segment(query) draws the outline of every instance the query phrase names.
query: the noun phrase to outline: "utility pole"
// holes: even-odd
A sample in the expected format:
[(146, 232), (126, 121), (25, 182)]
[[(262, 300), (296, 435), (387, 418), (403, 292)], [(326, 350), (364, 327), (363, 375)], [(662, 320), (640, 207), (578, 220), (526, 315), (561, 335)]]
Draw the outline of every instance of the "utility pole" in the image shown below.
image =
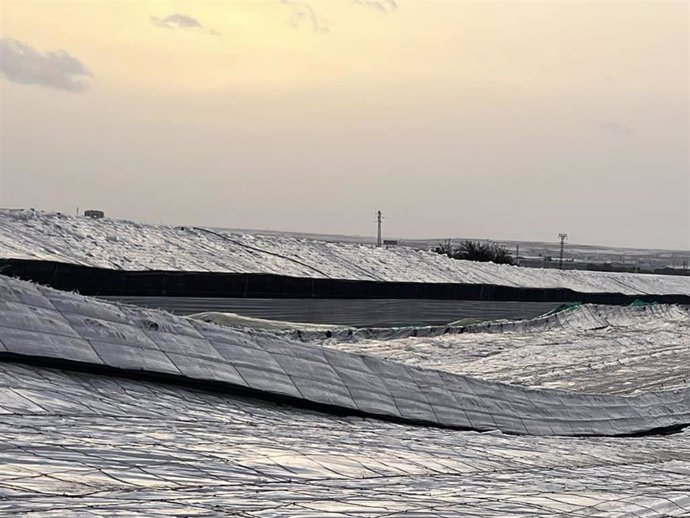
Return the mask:
[(563, 270), (564, 247), (564, 243), (567, 238), (568, 237), (566, 233), (559, 233), (558, 236), (560, 240), (560, 257), (559, 266), (560, 270)]
[(378, 229), (377, 240), (377, 247), (381, 247), (382, 245), (382, 213), (379, 209), (376, 214), (377, 216)]
[(516, 244), (515, 265), (519, 266), (519, 244)]

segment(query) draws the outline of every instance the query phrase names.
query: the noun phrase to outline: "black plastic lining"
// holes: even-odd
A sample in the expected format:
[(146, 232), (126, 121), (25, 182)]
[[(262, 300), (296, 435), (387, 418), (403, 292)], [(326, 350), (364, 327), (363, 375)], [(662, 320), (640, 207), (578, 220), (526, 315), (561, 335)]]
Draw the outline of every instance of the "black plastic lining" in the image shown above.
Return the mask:
[(677, 294), (655, 295), (649, 294), (628, 295), (620, 293), (585, 293), (563, 288), (530, 288), (483, 284), (405, 282), (392, 282), (322, 278), (302, 278), (270, 274), (210, 272), (162, 271), (138, 271), (118, 270), (38, 260), (0, 259), (0, 274), (34, 282), (65, 291), (73, 291), (92, 296), (140, 296), (187, 297), (355, 299), (413, 299), (547, 302), (559, 303), (573, 302), (620, 305), (626, 305), (636, 301), (676, 304), (690, 304), (690, 296)]

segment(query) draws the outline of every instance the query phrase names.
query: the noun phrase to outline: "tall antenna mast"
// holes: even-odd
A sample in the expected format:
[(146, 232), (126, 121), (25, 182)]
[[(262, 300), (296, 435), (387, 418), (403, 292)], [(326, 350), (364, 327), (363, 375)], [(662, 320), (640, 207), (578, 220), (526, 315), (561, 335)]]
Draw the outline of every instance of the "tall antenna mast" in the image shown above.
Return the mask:
[(559, 233), (558, 236), (560, 240), (560, 257), (559, 266), (560, 270), (563, 270), (564, 247), (564, 243), (568, 236), (567, 233)]
[(382, 245), (382, 213), (379, 209), (376, 214), (377, 216), (378, 231), (377, 236), (377, 247), (381, 247)]

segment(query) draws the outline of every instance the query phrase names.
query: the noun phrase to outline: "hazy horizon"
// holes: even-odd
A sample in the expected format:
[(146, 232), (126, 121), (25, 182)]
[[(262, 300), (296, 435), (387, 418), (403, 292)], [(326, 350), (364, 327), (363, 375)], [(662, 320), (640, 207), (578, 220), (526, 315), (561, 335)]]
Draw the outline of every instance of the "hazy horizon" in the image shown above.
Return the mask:
[(0, 206), (62, 211), (99, 207), (112, 217), (147, 222), (339, 235), (375, 235), (375, 210), (384, 211), (384, 234), (396, 238), (474, 237), (498, 240), (556, 242), (558, 232), (568, 232), (571, 243), (676, 250), (690, 250), (690, 104), (688, 51), (690, 4), (685, 1), (533, 1), (295, 0), (103, 2), (0, 0)]

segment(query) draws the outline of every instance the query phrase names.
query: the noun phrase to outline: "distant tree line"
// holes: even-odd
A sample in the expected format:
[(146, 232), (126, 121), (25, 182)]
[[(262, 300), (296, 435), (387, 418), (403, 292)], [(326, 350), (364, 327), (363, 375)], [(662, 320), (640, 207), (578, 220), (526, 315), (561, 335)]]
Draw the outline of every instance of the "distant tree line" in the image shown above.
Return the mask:
[(489, 242), (483, 242), (467, 240), (463, 241), (456, 246), (453, 245), (449, 239), (438, 244), (434, 251), (440, 254), (454, 259), (458, 259), (483, 262), (493, 262), (497, 264), (506, 264), (513, 265), (514, 261), (512, 256), (503, 245)]

